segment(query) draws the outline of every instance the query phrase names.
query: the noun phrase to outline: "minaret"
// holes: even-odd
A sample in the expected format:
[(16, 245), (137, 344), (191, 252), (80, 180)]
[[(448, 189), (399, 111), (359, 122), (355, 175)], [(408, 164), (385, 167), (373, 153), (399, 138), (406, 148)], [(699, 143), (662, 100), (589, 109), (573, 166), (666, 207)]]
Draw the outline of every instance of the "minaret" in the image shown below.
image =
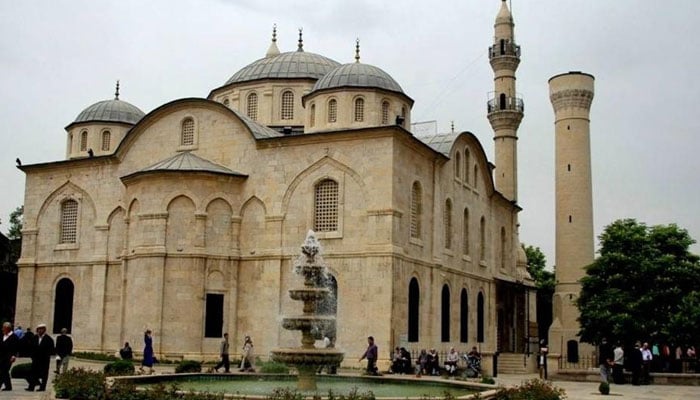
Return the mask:
[(496, 189), (510, 200), (517, 201), (517, 130), (523, 117), (524, 105), (522, 99), (516, 96), (515, 79), (515, 73), (520, 62), (520, 46), (515, 44), (514, 35), (514, 22), (505, 0), (502, 0), (501, 8), (496, 18), (494, 27), (495, 31), (494, 45), (489, 48), (489, 55), (490, 63), (494, 72), (494, 92), (488, 103), (488, 118), (494, 132), (495, 150), (495, 181)]
[(590, 138), (590, 108), (594, 95), (594, 76), (579, 72), (570, 72), (552, 77), (549, 81), (550, 98), (555, 114), (556, 231), (555, 270), (556, 286), (553, 301), (553, 320), (549, 335), (551, 353), (572, 352), (565, 350), (569, 341), (578, 340), (579, 325), (578, 321), (579, 313), (575, 303), (581, 290), (580, 280), (585, 274), (584, 268), (594, 262), (594, 246)]

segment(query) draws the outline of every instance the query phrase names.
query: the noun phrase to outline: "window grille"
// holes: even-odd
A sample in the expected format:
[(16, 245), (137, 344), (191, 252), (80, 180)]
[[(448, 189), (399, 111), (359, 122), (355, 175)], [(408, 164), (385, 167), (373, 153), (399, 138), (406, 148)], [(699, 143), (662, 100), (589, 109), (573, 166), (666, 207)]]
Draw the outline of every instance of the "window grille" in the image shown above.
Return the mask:
[(72, 243), (76, 243), (77, 239), (78, 202), (74, 200), (70, 199), (65, 201), (61, 204), (60, 236), (59, 241), (60, 244)]
[(356, 122), (363, 122), (364, 120), (364, 99), (360, 98), (359, 98), (355, 100), (355, 111), (354, 109), (355, 118), (354, 118)]
[(482, 217), (480, 223), (480, 260), (485, 260), (485, 254), (486, 248), (485, 250), (486, 230), (486, 224), (485, 219), (486, 218)]
[(87, 149), (87, 141), (88, 135), (87, 131), (83, 131), (81, 134), (80, 145), (80, 151), (86, 151)]
[(294, 115), (294, 94), (290, 91), (286, 91), (282, 93), (282, 97), (281, 118), (283, 120), (289, 120), (293, 119)]
[(452, 209), (452, 203), (450, 199), (448, 199), (445, 204), (443, 223), (444, 222), (445, 248), (450, 249), (452, 248), (452, 223), (451, 219)]
[(110, 131), (104, 131), (102, 135), (102, 145), (101, 150), (105, 151), (109, 151), (110, 147), (111, 133)]
[(181, 145), (186, 146), (194, 144), (194, 120), (191, 118), (187, 118), (182, 122), (181, 141)]
[(382, 117), (381, 122), (384, 126), (385, 125), (389, 123), (389, 102), (385, 101), (382, 104)]
[(331, 99), (328, 104), (328, 122), (331, 123), (335, 123), (337, 120), (337, 102), (335, 99)]
[(315, 190), (315, 205), (314, 203), (315, 215), (314, 228), (316, 232), (329, 232), (338, 230), (338, 183), (330, 178), (317, 183)]
[(248, 95), (247, 102), (247, 116), (253, 120), (257, 120), (258, 108), (258, 98), (257, 93), (251, 93)]
[(469, 255), (469, 247), (470, 243), (469, 238), (470, 233), (469, 226), (469, 210), (465, 208), (464, 212), (463, 221), (463, 254), (468, 255)]
[(419, 182), (414, 182), (412, 190), (411, 199), (411, 210), (410, 229), (411, 237), (418, 239), (421, 237), (421, 226), (422, 204), (422, 190)]

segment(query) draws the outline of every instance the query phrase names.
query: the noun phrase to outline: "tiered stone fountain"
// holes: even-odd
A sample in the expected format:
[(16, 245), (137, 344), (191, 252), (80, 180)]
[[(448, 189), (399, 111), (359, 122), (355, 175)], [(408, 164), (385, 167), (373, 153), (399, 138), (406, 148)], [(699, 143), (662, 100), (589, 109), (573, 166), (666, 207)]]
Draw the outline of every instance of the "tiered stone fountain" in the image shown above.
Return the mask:
[(298, 378), (297, 389), (305, 391), (311, 391), (316, 390), (316, 373), (319, 367), (326, 365), (339, 365), (343, 358), (344, 354), (332, 347), (328, 348), (315, 348), (315, 341), (323, 339), (324, 333), (333, 332), (334, 337), (336, 331), (335, 327), (336, 321), (335, 315), (318, 315), (317, 303), (331, 295), (330, 289), (324, 287), (326, 268), (320, 254), (320, 246), (313, 231), (309, 231), (301, 249), (301, 253), (295, 262), (294, 269), (296, 274), (303, 276), (304, 280), (304, 287), (289, 290), (290, 298), (303, 302), (303, 315), (283, 318), (282, 327), (288, 330), (298, 330), (302, 332), (301, 347), (295, 348), (281, 348), (273, 350), (271, 354), (274, 361), (281, 362), (296, 368), (298, 372)]

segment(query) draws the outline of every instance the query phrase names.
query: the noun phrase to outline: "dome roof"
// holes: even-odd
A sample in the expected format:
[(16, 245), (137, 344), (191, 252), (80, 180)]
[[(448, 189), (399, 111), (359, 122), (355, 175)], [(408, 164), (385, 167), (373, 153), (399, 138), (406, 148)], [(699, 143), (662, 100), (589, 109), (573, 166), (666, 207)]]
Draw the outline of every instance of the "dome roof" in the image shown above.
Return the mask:
[(323, 90), (344, 87), (377, 88), (404, 94), (399, 84), (387, 73), (381, 69), (372, 65), (357, 62), (355, 63), (345, 64), (336, 68), (317, 81), (311, 92)]
[(78, 123), (95, 121), (108, 122), (114, 122), (131, 124), (135, 124), (146, 114), (135, 106), (125, 101), (114, 99), (112, 100), (106, 100), (98, 102), (84, 109), (76, 118), (72, 124)]
[(298, 50), (296, 51), (283, 53), (269, 57), (262, 58), (248, 65), (237, 72), (227, 81), (225, 85), (263, 79), (295, 79), (293, 78), (319, 79), (325, 75), (330, 71), (340, 65), (338, 62), (323, 56), (313, 53)]

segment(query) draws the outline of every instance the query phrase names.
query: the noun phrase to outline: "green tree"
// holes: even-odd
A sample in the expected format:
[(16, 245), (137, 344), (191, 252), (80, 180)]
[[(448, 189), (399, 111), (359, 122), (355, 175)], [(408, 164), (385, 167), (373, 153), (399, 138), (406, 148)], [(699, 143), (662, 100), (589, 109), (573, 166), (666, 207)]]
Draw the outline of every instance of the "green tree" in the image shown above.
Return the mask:
[(548, 340), (548, 331), (553, 319), (552, 300), (555, 287), (555, 280), (553, 272), (546, 270), (546, 258), (539, 247), (527, 246), (522, 245), (527, 257), (528, 265), (528, 272), (536, 282), (537, 292), (537, 310), (538, 332), (540, 339)]
[(21, 238), (21, 231), (23, 224), (23, 215), (24, 207), (23, 205), (16, 208), (10, 215), (9, 224), (10, 224), (8, 234), (8, 239), (17, 239)]
[(690, 338), (690, 333), (700, 331), (700, 318), (690, 319), (692, 315), (700, 316), (700, 264), (698, 256), (689, 252), (689, 246), (695, 242), (685, 230), (674, 224), (649, 227), (632, 219), (622, 219), (609, 224), (600, 236), (600, 256), (586, 270), (586, 276), (581, 280), (582, 288), (577, 303), (580, 313), (581, 341), (598, 344), (603, 337), (628, 343), (642, 339), (654, 339), (684, 342)]

